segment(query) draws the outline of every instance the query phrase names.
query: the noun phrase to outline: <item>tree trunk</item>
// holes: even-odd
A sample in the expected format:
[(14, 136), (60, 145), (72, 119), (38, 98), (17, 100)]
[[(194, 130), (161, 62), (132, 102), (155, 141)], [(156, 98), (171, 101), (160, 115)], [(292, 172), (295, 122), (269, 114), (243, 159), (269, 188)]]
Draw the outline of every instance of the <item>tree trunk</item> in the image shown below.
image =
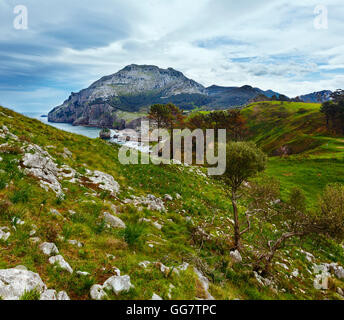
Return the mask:
[(291, 238), (296, 236), (300, 236), (304, 235), (304, 233), (298, 232), (290, 232), (282, 235), (269, 250), (271, 251), (264, 255), (257, 261), (256, 266), (258, 267), (260, 262), (264, 261), (264, 272), (268, 273), (272, 261), (277, 251), (281, 248), (285, 241)]
[(234, 239), (235, 249), (240, 250), (240, 245), (241, 247), (240, 240), (240, 229), (239, 220), (238, 209), (236, 200), (236, 192), (234, 191), (232, 191), (232, 202), (234, 217), (234, 223), (235, 221), (234, 228)]

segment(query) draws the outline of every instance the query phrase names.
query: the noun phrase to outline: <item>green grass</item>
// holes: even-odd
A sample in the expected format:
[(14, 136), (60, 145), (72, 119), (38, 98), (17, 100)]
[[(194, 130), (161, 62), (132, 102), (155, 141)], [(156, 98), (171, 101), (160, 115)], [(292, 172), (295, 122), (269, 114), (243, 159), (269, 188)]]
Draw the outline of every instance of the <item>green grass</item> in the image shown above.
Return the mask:
[[(242, 110), (242, 114), (246, 118), (250, 133), (250, 137), (266, 152), (271, 155), (268, 165), (267, 174), (280, 180), (282, 188), (282, 194), (285, 198), (293, 187), (301, 187), (305, 192), (310, 206), (315, 205), (318, 197), (327, 184), (335, 182), (344, 183), (344, 138), (330, 135), (326, 129), (325, 117), (320, 111), (320, 104), (285, 102), (261, 102), (250, 105)], [(288, 151), (288, 155), (275, 156), (284, 146)]]
[[(211, 281), (211, 292), (217, 299), (290, 299), (319, 298), (318, 293), (313, 290), (313, 283), (306, 270), (307, 262), (283, 250), (277, 259), (295, 259), (291, 263), (299, 268), (306, 278), (302, 283), (292, 284), (308, 291), (305, 296), (295, 289), (276, 293), (269, 289), (259, 287), (249, 267), (253, 254), (248, 251), (244, 256), (245, 264), (237, 267), (228, 263), (228, 254), (230, 247), (227, 240), (232, 237), (231, 217), (231, 203), (222, 182), (200, 176), (186, 167), (174, 166), (137, 165), (131, 166), (121, 165), (118, 160), (118, 147), (98, 139), (92, 140), (85, 137), (64, 132), (4, 108), (0, 109), (6, 116), (0, 115), (0, 126), (5, 125), (19, 137), (19, 141), (0, 138), (0, 144), (8, 142), (17, 147), (1, 154), (0, 169), (0, 227), (12, 227), (12, 218), (17, 217), (24, 221), (25, 225), (17, 225), (7, 243), (0, 242), (0, 259), (0, 268), (12, 268), (18, 265), (24, 265), (33, 272), (38, 272), (48, 287), (58, 291), (65, 290), (72, 299), (89, 299), (89, 287), (95, 283), (101, 284), (114, 274), (113, 267), (119, 268), (122, 275), (129, 274), (135, 288), (126, 294), (116, 296), (110, 295), (110, 299), (151, 299), (153, 292), (168, 300), (169, 284), (176, 286), (171, 295), (175, 299), (192, 299), (201, 294), (195, 275), (191, 268), (177, 276), (173, 274), (165, 276), (154, 264), (145, 269), (137, 265), (143, 261), (160, 262), (171, 268), (181, 265), (185, 261), (201, 269)], [(328, 182), (343, 182), (343, 162), (341, 158), (341, 138), (327, 136), (322, 132), (302, 128), (302, 123), (310, 115), (322, 122), (317, 105), (292, 104), (288, 112), (292, 114), (292, 125), (286, 118), (276, 126), (274, 111), (265, 120), (258, 115), (254, 115), (255, 107), (251, 106), (244, 112), (249, 119), (249, 125), (253, 133), (252, 138), (267, 151), (279, 146), (278, 139), (283, 139), (283, 144), (288, 141), (286, 135), (293, 128), (298, 127), (304, 135), (318, 141), (317, 147), (302, 154), (283, 158), (271, 157), (266, 174), (277, 177), (281, 181), (282, 197), (286, 197), (293, 186), (301, 186), (306, 193), (310, 205), (314, 205), (318, 195)], [(57, 199), (55, 193), (44, 191), (35, 178), (25, 175), (18, 166), (22, 156), (19, 148), (29, 141), (46, 149), (58, 164), (67, 164), (83, 175), (88, 170), (98, 170), (112, 175), (122, 188), (116, 199), (97, 189), (99, 196), (92, 196), (94, 189), (65, 181), (61, 182), (65, 192), (65, 198)], [(56, 243), (60, 252), (73, 269), (89, 272), (91, 277), (82, 278), (57, 269), (47, 263), (47, 258), (29, 239), (34, 224), (37, 230), (36, 236), (43, 240)], [(163, 198), (166, 193), (175, 198), (173, 202), (166, 202), (167, 212), (163, 213), (138, 208), (123, 202), (132, 195), (138, 196), (150, 194)], [(312, 246), (311, 240), (307, 245), (307, 249), (315, 254), (323, 262), (329, 260), (329, 252), (340, 258), (337, 245), (324, 242)], [(115, 206), (119, 216), (128, 227), (123, 232), (106, 228), (102, 214), (111, 211), (111, 205)], [(195, 235), (198, 225), (214, 236), (210, 241), (200, 242)], [(164, 224), (162, 230), (156, 229), (151, 223), (137, 224), (141, 217)], [(275, 271), (275, 275), (283, 288), (288, 288), (292, 285)], [(85, 246), (79, 248), (67, 243), (71, 239), (81, 241)], [(66, 159), (62, 156), (66, 146), (74, 156)], [(61, 217), (50, 214), (52, 208), (60, 211)], [(308, 108), (308, 113), (296, 114), (301, 108)], [(240, 207), (240, 214), (244, 213), (246, 209), (243, 202)], [(176, 200), (176, 193), (181, 195), (182, 199)], [(248, 235), (244, 240), (248, 245), (250, 240)], [(193, 223), (189, 222), (185, 217), (192, 217)], [(69, 214), (69, 210), (75, 211), (74, 215)]]

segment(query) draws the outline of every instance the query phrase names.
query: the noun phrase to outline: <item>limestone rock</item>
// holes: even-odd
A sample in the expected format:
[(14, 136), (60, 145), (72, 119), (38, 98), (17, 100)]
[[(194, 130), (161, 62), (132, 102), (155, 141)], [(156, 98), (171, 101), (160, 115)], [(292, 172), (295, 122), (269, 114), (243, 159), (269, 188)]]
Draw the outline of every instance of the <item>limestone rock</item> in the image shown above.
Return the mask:
[(96, 284), (97, 285), (93, 285), (90, 290), (90, 297), (94, 300), (103, 300), (107, 295), (105, 291), (103, 290), (103, 286)]
[(57, 294), (56, 290), (54, 290), (50, 289), (45, 291), (41, 294), (40, 299), (40, 300), (44, 300), (49, 301), (57, 300)]
[[(4, 227), (2, 228), (0, 228), (0, 240), (7, 241), (11, 234), (8, 229), (9, 228)], [(9, 232), (6, 232), (7, 231)]]
[(106, 212), (105, 211), (104, 216), (105, 222), (110, 226), (114, 228), (116, 228), (125, 229), (126, 227), (125, 223), (119, 218), (112, 215)]
[(160, 297), (160, 296), (154, 293), (151, 300), (156, 301), (164, 300)]
[(69, 273), (73, 273), (73, 269), (71, 267), (64, 259), (61, 255), (57, 255), (59, 256), (54, 256), (49, 258), (49, 263), (51, 264), (55, 264), (59, 265), (60, 268), (65, 270), (69, 272)]
[(105, 281), (103, 287), (105, 289), (111, 290), (117, 295), (121, 293), (122, 292), (126, 292), (130, 290), (133, 286), (130, 281), (130, 277), (127, 275), (123, 276), (114, 276)]
[(167, 194), (164, 196), (164, 200), (167, 201), (173, 201), (173, 197), (171, 195)]
[(50, 256), (54, 254), (54, 255), (58, 255), (59, 254), (59, 250), (58, 249), (54, 243), (50, 243), (44, 242), (39, 247), (40, 249), (45, 255)]
[(203, 288), (206, 295), (206, 299), (209, 300), (215, 300), (213, 296), (209, 293), (209, 281), (198, 269), (194, 268), (194, 271), (198, 278)]
[(41, 293), (47, 289), (45, 285), (38, 274), (32, 272), (27, 270), (15, 269), (6, 269), (0, 270), (0, 296), (5, 300), (19, 300), (24, 293), (29, 291), (36, 290)]
[(239, 251), (237, 250), (230, 252), (230, 255), (234, 263), (241, 263), (242, 261), (242, 257)]
[(57, 300), (63, 301), (67, 300), (71, 300), (70, 299), (68, 295), (65, 291), (60, 291), (57, 295)]
[(114, 179), (111, 175), (104, 173), (100, 171), (95, 171), (93, 172), (88, 170), (88, 179), (93, 183), (98, 185), (100, 189), (110, 192), (112, 196), (116, 196), (116, 194), (120, 192), (120, 187), (119, 185)]

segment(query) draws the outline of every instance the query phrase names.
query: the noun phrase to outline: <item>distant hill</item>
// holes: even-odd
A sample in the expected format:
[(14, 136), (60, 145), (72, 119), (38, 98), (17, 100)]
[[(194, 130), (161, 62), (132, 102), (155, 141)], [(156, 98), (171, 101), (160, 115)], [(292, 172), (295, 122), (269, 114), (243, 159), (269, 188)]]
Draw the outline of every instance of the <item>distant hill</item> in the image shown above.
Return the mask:
[(330, 97), (333, 92), (329, 90), (322, 90), (324, 91), (315, 92), (297, 97), (298, 98), (303, 102), (308, 103), (322, 103), (330, 100)]
[(166, 103), (171, 102), (186, 110), (204, 106), (210, 109), (226, 109), (246, 104), (259, 94), (263, 94), (269, 97), (280, 94), (270, 90), (266, 91), (249, 86), (237, 87), (221, 87), (215, 85), (207, 88), (193, 80), (189, 79), (180, 72), (171, 68), (163, 69), (149, 65), (137, 65), (133, 64), (112, 75), (106, 76), (95, 82), (88, 88), (72, 94), (63, 104), (53, 109), (48, 116), (50, 122), (62, 122), (83, 125), (113, 127), (114, 123), (123, 123), (118, 111), (131, 112), (137, 112), (141, 109), (156, 103)]

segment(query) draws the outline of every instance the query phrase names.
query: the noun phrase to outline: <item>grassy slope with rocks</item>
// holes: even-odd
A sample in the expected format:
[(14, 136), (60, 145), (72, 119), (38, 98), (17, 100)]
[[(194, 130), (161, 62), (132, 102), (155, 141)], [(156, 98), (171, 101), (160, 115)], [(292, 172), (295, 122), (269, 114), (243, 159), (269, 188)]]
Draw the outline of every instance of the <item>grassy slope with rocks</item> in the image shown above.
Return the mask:
[[(197, 267), (210, 281), (210, 294), (217, 299), (339, 299), (335, 287), (344, 287), (344, 282), (336, 281), (336, 286), (323, 293), (313, 288), (314, 275), (311, 271), (313, 263), (334, 262), (344, 265), (344, 252), (341, 246), (323, 239), (316, 242), (308, 241), (304, 243), (304, 249), (316, 256), (312, 262), (308, 260), (306, 254), (298, 250), (282, 250), (275, 260), (286, 265), (275, 264), (272, 271), (277, 290), (259, 284), (250, 267), (253, 258), (249, 250), (245, 251), (243, 264), (232, 264), (229, 253), (233, 231), (231, 206), (224, 187), (220, 182), (206, 177), (200, 169), (174, 165), (170, 166), (140, 165), (121, 165), (118, 160), (118, 147), (98, 139), (92, 140), (85, 137), (64, 132), (1, 107), (0, 128), (6, 126), (11, 134), (6, 134), (0, 140), (1, 150), (0, 173), (0, 227), (7, 227), (11, 235), (6, 241), (0, 239), (0, 270), (22, 265), (39, 274), (49, 288), (66, 291), (72, 299), (89, 299), (90, 287), (94, 284), (101, 284), (115, 274), (114, 267), (120, 269), (122, 275), (129, 275), (134, 288), (117, 296), (109, 292), (108, 299), (151, 299), (154, 292), (165, 299), (185, 299), (206, 298), (206, 291), (191, 267)], [(53, 190), (45, 191), (35, 177), (25, 174), (20, 166), (26, 146), (36, 144), (48, 152), (58, 166), (67, 165), (75, 170), (77, 179), (84, 176), (88, 170), (98, 170), (113, 176), (122, 189), (115, 197), (104, 191), (97, 185), (81, 179), (84, 183), (73, 183), (66, 179), (60, 181), (65, 197), (57, 197)], [(71, 274), (48, 263), (48, 257), (41, 252), (39, 245), (32, 243), (32, 237), (39, 237), (42, 241), (56, 243), (60, 253), (75, 271)], [(173, 201), (164, 201), (166, 212), (155, 211), (124, 201), (132, 196), (147, 196), (149, 193), (161, 198), (168, 194), (173, 197)], [(128, 225), (126, 229), (108, 229), (102, 217), (105, 211), (119, 217)], [(164, 273), (153, 263), (145, 269), (138, 265), (142, 261), (159, 262), (171, 268), (170, 272)], [(191, 266), (178, 275), (171, 270), (187, 261)], [(84, 244), (81, 248), (71, 244), (68, 240), (76, 240)], [(208, 240), (199, 242), (199, 233), (206, 233)], [(252, 240), (249, 234), (244, 239), (247, 248)], [(89, 272), (89, 276), (76, 275), (76, 271)], [(295, 277), (289, 276), (296, 268), (300, 274)], [(267, 172), (271, 175), (273, 168), (273, 159)], [(245, 213), (245, 202), (240, 206), (241, 214)], [(163, 227), (160, 231), (152, 222), (157, 222)], [(50, 213), (52, 209), (58, 210), (59, 215)], [(139, 222), (143, 217), (147, 222)]]

